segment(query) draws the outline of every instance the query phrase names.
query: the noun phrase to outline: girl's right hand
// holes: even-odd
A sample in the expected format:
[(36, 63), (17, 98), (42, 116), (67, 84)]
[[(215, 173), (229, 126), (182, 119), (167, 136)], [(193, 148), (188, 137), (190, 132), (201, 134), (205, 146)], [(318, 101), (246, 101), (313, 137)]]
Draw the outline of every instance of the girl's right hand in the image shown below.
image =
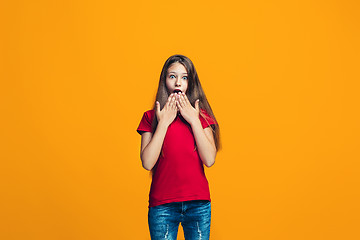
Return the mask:
[(172, 123), (175, 118), (177, 114), (178, 109), (176, 105), (176, 99), (175, 94), (172, 93), (168, 98), (168, 99), (165, 105), (161, 111), (160, 108), (160, 104), (157, 100), (156, 103), (156, 116), (159, 124), (163, 124), (167, 127)]

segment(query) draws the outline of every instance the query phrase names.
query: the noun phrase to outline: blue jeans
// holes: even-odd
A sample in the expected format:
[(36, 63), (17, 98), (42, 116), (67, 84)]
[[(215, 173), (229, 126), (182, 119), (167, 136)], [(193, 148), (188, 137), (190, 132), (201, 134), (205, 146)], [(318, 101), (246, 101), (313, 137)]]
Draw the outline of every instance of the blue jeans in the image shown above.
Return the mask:
[(149, 228), (151, 237), (152, 240), (164, 240), (162, 239), (176, 240), (178, 231), (179, 223), (181, 223), (184, 231), (185, 240), (193, 240), (197, 239), (208, 240), (210, 235), (211, 209), (211, 202), (206, 200), (195, 200), (191, 201), (177, 202), (169, 203), (149, 208), (148, 217)]

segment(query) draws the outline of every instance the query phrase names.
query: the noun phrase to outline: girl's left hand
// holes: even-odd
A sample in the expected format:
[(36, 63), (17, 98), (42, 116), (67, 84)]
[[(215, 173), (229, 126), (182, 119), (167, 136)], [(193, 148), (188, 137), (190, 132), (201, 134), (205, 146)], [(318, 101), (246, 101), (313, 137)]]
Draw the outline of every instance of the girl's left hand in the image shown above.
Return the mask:
[(186, 94), (182, 93), (178, 93), (176, 97), (176, 104), (180, 112), (180, 113), (184, 118), (190, 125), (196, 121), (200, 120), (199, 119), (199, 99), (195, 101), (195, 108), (192, 106), (187, 97)]

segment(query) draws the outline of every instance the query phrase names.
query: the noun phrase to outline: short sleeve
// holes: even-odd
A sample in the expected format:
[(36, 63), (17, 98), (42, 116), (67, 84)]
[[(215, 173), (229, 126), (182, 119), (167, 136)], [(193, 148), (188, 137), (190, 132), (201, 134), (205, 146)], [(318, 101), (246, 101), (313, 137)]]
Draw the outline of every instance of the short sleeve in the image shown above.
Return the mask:
[(152, 132), (152, 123), (154, 115), (154, 110), (149, 110), (144, 113), (137, 129), (137, 131), (140, 135), (144, 132)]
[(199, 115), (200, 121), (202, 125), (202, 126), (204, 129), (209, 126), (217, 124), (217, 123), (206, 111), (202, 109), (201, 112), (204, 116), (204, 117), (201, 115)]

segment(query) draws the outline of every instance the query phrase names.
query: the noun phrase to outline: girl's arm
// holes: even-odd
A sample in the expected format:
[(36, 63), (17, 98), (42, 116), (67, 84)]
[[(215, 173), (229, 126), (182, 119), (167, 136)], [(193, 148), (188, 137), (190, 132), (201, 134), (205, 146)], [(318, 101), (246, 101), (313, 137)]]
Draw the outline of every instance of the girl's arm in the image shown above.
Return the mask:
[(186, 95), (181, 93), (178, 97), (177, 105), (180, 110), (181, 114), (185, 119), (191, 126), (194, 136), (199, 154), (202, 161), (207, 167), (211, 167), (215, 163), (215, 159), (217, 151), (211, 127), (203, 128), (200, 121), (199, 116), (199, 99), (195, 103), (195, 108), (193, 108), (186, 96)]
[(205, 165), (210, 168), (215, 162), (215, 158), (217, 152), (215, 144), (211, 127), (208, 127), (204, 129), (203, 128), (201, 124), (200, 119), (199, 121), (195, 121), (192, 123), (190, 123), (195, 139), (197, 147), (200, 157)]
[(153, 135), (151, 132), (145, 132), (142, 134), (141, 143), (141, 152), (140, 156), (142, 163), (142, 165), (145, 169), (150, 171), (153, 168), (157, 161), (159, 157), (164, 139), (165, 136), (167, 131), (167, 127), (164, 125), (160, 125), (160, 122), (157, 127), (156, 131)]
[(156, 101), (156, 116), (158, 120), (158, 124), (154, 134), (150, 132), (143, 132), (141, 140), (141, 149), (140, 156), (142, 163), (143, 167), (147, 170), (151, 170), (156, 163), (159, 157), (162, 147), (163, 142), (167, 131), (168, 126), (172, 123), (175, 118), (177, 113), (177, 109), (175, 101), (175, 97), (172, 93), (168, 99), (163, 109), (160, 112), (160, 104)]

